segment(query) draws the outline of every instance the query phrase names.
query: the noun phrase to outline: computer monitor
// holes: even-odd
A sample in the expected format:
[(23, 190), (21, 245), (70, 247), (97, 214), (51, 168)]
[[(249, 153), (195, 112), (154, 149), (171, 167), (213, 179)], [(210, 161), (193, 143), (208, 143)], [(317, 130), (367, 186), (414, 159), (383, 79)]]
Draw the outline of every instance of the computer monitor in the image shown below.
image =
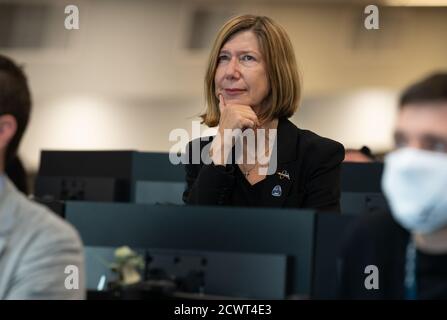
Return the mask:
[(186, 187), (186, 182), (164, 181), (136, 181), (136, 190), (135, 203), (150, 204), (160, 204), (183, 205), (184, 203), (182, 197)]
[(342, 214), (352, 214), (356, 215), (378, 211), (389, 211), (389, 207), (387, 201), (385, 197), (382, 193), (362, 192), (342, 192), (340, 201), (341, 209)]
[[(313, 258), (315, 248), (316, 214), (311, 210), (300, 210), (257, 208), (178, 206), (146, 205), (142, 204), (74, 202), (66, 203), (66, 218), (79, 232), (86, 246), (116, 247), (124, 245), (137, 248), (155, 249), (233, 254), (257, 255), (257, 259), (264, 259), (273, 265), (277, 265), (281, 259), (286, 259), (287, 275), (287, 284), (283, 297), (293, 296), (308, 297), (311, 293)], [(268, 255), (277, 256), (279, 260), (271, 260), (264, 257)], [(233, 275), (229, 272), (227, 281), (231, 281)]]
[(171, 163), (169, 153), (153, 152), (119, 151), (42, 151), (39, 171), (36, 178), (35, 197), (47, 202), (58, 200), (96, 201), (115, 202), (132, 202), (136, 200), (137, 182), (152, 181), (160, 183), (168, 182), (174, 184), (184, 183), (184, 169), (182, 164), (175, 165)]
[(383, 169), (383, 163), (377, 162), (372, 163), (342, 163), (341, 174), (341, 192), (360, 192), (381, 193), (381, 180)]
[(312, 298), (319, 299), (336, 299), (338, 294), (337, 289), (338, 282), (337, 263), (338, 255), (346, 229), (359, 217), (354, 215), (344, 215), (329, 213), (318, 213), (316, 225), (315, 242), (314, 265), (312, 283)]

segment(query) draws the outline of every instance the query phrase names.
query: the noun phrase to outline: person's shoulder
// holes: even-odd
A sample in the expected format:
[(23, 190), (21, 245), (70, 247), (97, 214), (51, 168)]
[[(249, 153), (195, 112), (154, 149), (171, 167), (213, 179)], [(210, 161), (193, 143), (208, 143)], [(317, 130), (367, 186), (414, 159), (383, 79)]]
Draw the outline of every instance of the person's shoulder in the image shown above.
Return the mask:
[[(401, 273), (404, 253), (409, 234), (398, 225), (394, 220), (390, 212), (386, 211), (374, 211), (376, 212), (366, 213), (356, 217), (354, 221), (347, 226), (343, 233), (337, 255), (337, 269), (339, 280), (339, 286), (338, 290), (339, 298), (346, 299), (400, 299), (399, 293)], [(367, 271), (368, 267), (373, 267), (380, 272), (379, 282), (380, 284), (380, 289), (372, 290), (367, 289), (364, 284), (368, 273), (371, 274), (371, 270)]]
[(298, 137), (298, 154), (304, 155), (304, 161), (309, 163), (311, 166), (318, 165), (322, 163), (326, 163), (330, 166), (337, 165), (343, 161), (345, 152), (344, 146), (340, 143), (329, 138), (321, 136), (309, 130), (299, 128), (295, 126)]
[(326, 137), (321, 136), (309, 130), (297, 128), (298, 130), (298, 134), (300, 138), (300, 143), (303, 149), (310, 150), (316, 153), (321, 154), (333, 154), (344, 155), (344, 146), (340, 143), (336, 141)]
[[(6, 276), (17, 280), (9, 289), (8, 298), (17, 299), (84, 299), (84, 264), (83, 245), (78, 233), (71, 225), (44, 206), (26, 198), (14, 189), (9, 191), (8, 199), (12, 205), (13, 222), (9, 241), (12, 246), (5, 260), (8, 266), (15, 265), (15, 269), (10, 271)], [(79, 290), (67, 290), (64, 286), (65, 275), (68, 265), (76, 268), (79, 279)]]
[(16, 208), (20, 223), (22, 229), (26, 229), (30, 236), (32, 235), (37, 241), (52, 243), (55, 245), (63, 245), (63, 243), (69, 243), (75, 246), (81, 247), (82, 245), (79, 234), (71, 225), (45, 206), (20, 195), (17, 208)]

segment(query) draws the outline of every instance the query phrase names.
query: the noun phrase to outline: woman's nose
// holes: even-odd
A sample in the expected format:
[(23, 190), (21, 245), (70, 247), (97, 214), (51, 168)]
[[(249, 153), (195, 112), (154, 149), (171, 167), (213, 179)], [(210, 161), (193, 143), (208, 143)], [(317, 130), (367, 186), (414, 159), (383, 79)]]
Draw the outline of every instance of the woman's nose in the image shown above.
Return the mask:
[(240, 73), (238, 61), (234, 56), (229, 62), (227, 65), (226, 72), (226, 77), (232, 78), (236, 78), (240, 77)]

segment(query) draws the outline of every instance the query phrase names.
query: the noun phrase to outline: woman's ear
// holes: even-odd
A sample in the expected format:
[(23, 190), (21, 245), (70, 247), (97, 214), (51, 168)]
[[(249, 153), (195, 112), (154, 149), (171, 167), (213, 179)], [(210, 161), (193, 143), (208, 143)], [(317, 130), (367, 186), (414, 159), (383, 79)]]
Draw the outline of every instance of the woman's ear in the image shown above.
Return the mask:
[(17, 122), (14, 116), (7, 114), (5, 115), (0, 116), (0, 149), (5, 150), (8, 145), (13, 138), (17, 130)]

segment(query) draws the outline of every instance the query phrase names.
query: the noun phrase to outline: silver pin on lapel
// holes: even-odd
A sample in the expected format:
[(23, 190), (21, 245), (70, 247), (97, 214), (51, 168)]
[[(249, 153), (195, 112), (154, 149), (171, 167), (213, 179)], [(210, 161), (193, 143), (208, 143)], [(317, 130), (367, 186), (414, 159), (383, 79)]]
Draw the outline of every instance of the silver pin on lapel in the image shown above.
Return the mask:
[(284, 179), (285, 178), (289, 180), (290, 180), (290, 177), (288, 172), (286, 171), (288, 170), (284, 170), (281, 172), (277, 172), (278, 176), (279, 174), (280, 179)]

